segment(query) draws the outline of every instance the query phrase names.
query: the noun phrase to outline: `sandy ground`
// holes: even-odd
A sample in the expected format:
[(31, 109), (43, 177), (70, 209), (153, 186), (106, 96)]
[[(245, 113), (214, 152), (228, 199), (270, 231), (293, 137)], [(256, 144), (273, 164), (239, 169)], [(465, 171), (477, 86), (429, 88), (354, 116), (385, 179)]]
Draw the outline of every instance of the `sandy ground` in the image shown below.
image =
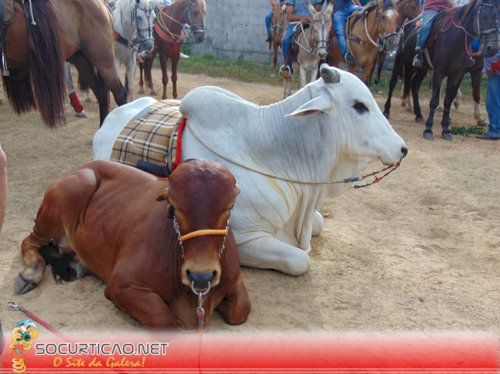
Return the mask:
[[(410, 152), (400, 168), (380, 184), (362, 190), (352, 190), (335, 200), (323, 233), (312, 241), (311, 268), (306, 275), (294, 277), (271, 271), (243, 268), (252, 303), (252, 311), (247, 322), (240, 326), (229, 326), (216, 314), (209, 327), (209, 331), (255, 332), (268, 330), (291, 331), (315, 331), (319, 330), (381, 332), (408, 331), (455, 331), (500, 333), (500, 143), (456, 136), (451, 143), (442, 140), (426, 141), (422, 139), (422, 125), (414, 123), (411, 116), (394, 103), (391, 123), (408, 144)], [(6, 104), (0, 107), (0, 141), (8, 157), (9, 197), (5, 224), (0, 237), (0, 319), (6, 332), (24, 316), (7, 308), (7, 300), (14, 300), (63, 332), (74, 333), (84, 330), (141, 330), (140, 326), (105, 298), (103, 282), (92, 276), (70, 283), (57, 285), (48, 270), (41, 286), (26, 295), (16, 296), (13, 291), (13, 280), (21, 269), (20, 243), (32, 228), (35, 215), (46, 187), (58, 174), (92, 159), (91, 140), (98, 126), (97, 104), (85, 104), (89, 119), (76, 119), (67, 104), (67, 126), (56, 130), (45, 129), (37, 113), (17, 117)], [(180, 96), (199, 85), (219, 85), (261, 105), (281, 99), (282, 87), (180, 74)], [(466, 97), (463, 106), (451, 114), (455, 125), (469, 125), (473, 122), (471, 99)], [(155, 71), (157, 89), (159, 84), (159, 72)], [(424, 98), (422, 107), (427, 110), (428, 100)], [(385, 100), (381, 95), (376, 95), (380, 104)], [(375, 164), (369, 167), (374, 170), (381, 167)]]

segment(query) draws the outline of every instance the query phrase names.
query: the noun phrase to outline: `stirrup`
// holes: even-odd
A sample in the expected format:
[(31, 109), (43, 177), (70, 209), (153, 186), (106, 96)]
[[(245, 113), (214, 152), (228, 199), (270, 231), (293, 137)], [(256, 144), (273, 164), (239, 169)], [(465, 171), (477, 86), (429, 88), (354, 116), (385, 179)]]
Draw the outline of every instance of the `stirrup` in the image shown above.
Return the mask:
[(283, 64), (282, 66), (281, 64), (279, 71), (279, 75), (284, 78), (289, 78), (292, 76), (292, 72), (291, 71), (290, 66)]

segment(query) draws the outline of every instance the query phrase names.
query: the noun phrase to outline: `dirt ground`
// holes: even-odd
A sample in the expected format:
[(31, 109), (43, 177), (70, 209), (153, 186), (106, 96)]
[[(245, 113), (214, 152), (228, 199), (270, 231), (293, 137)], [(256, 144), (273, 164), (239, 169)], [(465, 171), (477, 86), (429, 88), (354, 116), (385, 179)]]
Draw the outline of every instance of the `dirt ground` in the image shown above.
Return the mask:
[[(391, 123), (409, 145), (409, 154), (400, 168), (379, 184), (360, 190), (352, 190), (335, 200), (321, 236), (313, 239), (310, 272), (300, 277), (287, 276), (278, 272), (243, 268), (252, 303), (252, 311), (247, 322), (240, 326), (227, 326), (217, 314), (209, 326), (209, 331), (339, 331), (389, 332), (402, 331), (455, 331), (500, 333), (500, 143), (456, 136), (452, 142), (442, 140), (426, 141), (422, 139), (423, 125), (419, 124), (394, 101)], [(105, 298), (103, 282), (93, 276), (62, 285), (56, 284), (48, 270), (41, 286), (26, 295), (16, 296), (13, 290), (13, 281), (21, 268), (20, 243), (32, 228), (35, 215), (47, 185), (59, 174), (92, 159), (91, 140), (98, 127), (97, 103), (84, 103), (89, 119), (77, 119), (67, 104), (67, 126), (56, 130), (45, 129), (37, 112), (17, 117), (6, 103), (0, 107), (0, 141), (8, 157), (9, 198), (5, 223), (0, 238), (0, 319), (6, 332), (24, 316), (7, 308), (7, 300), (14, 300), (63, 332), (74, 333), (84, 330), (141, 330), (140, 326)], [(180, 96), (199, 85), (217, 85), (228, 89), (256, 103), (267, 104), (280, 100), (282, 91), (281, 87), (194, 75), (179, 74)], [(467, 126), (473, 123), (471, 98), (465, 98), (462, 107), (452, 112), (453, 125)], [(160, 84), (159, 71), (155, 71), (156, 86)], [(374, 94), (381, 105), (385, 97)], [(423, 98), (422, 107), (427, 110), (428, 100)], [(381, 166), (373, 163), (368, 169), (375, 170)]]

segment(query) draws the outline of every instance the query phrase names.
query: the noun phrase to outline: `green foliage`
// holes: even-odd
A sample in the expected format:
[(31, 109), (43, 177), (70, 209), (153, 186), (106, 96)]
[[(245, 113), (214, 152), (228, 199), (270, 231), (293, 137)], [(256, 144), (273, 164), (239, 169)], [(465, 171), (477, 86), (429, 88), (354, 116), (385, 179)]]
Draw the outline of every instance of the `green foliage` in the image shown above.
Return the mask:
[(451, 127), (451, 130), (452, 134), (457, 135), (462, 135), (466, 137), (468, 137), (472, 135), (476, 135), (483, 134), (485, 129), (486, 128), (477, 125), (473, 125), (470, 127)]
[(239, 56), (235, 61), (225, 58), (218, 58), (211, 54), (205, 54), (201, 55), (191, 55), (189, 59), (181, 59), (179, 66), (179, 71), (184, 73), (201, 74), (205, 74), (212, 77), (223, 77), (240, 80), (246, 82), (252, 82), (274, 84), (278, 85), (282, 83), (278, 76), (277, 72), (270, 66), (250, 63), (244, 60), (243, 56)]

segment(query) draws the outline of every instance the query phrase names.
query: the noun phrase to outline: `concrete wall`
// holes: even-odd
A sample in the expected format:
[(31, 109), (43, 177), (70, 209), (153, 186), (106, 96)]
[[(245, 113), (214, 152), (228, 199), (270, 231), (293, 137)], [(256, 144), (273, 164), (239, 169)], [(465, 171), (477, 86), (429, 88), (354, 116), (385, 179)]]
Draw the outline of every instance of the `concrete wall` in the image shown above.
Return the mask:
[[(206, 19), (207, 36), (204, 42), (197, 45), (193, 44), (192, 53), (197, 54), (209, 53), (218, 57), (224, 57), (233, 60), (240, 58), (248, 61), (260, 63), (272, 63), (272, 51), (268, 49), (268, 44), (265, 40), (267, 36), (265, 26), (264, 17), (271, 9), (270, 0), (206, 0), (208, 13)], [(279, 51), (279, 61), (281, 61), (281, 48)]]

